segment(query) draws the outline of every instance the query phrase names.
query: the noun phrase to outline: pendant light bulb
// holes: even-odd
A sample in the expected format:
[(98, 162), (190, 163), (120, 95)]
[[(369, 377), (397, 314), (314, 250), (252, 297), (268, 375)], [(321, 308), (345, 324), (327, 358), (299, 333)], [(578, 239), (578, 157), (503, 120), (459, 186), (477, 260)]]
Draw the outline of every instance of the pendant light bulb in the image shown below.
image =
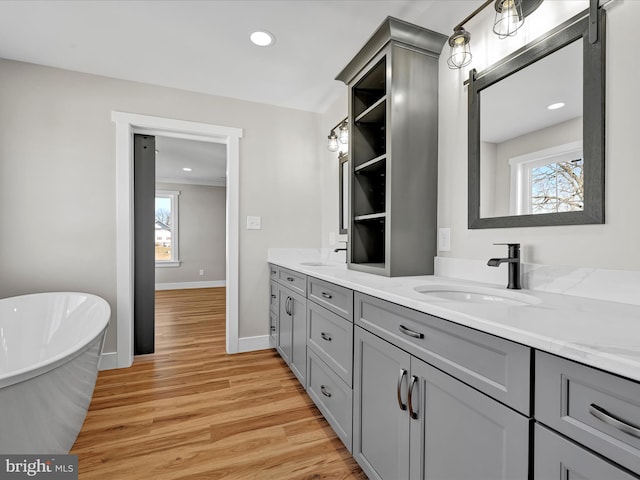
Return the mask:
[(472, 55), (470, 49), (470, 34), (463, 28), (461, 27), (457, 30), (455, 30), (453, 35), (449, 38), (448, 42), (450, 46), (450, 55), (447, 61), (447, 63), (450, 69), (459, 69), (470, 64), (472, 59)]
[(347, 122), (344, 122), (340, 125), (339, 130), (339, 134), (338, 139), (341, 144), (348, 144), (349, 137), (349, 133), (348, 126)]
[(328, 137), (328, 147), (327, 147), (330, 152), (336, 152), (338, 149), (338, 138), (334, 130), (333, 129)]
[(495, 7), (496, 13), (493, 31), (501, 39), (515, 35), (517, 31), (524, 23), (524, 17), (522, 7), (522, 0), (496, 0), (494, 7)]

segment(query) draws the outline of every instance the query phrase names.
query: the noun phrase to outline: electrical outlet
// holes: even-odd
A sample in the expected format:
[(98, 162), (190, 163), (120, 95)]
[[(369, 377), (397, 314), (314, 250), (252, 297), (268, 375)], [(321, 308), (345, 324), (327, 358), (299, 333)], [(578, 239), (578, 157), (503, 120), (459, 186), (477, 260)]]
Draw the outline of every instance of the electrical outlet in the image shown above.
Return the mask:
[(451, 250), (450, 239), (450, 228), (439, 228), (438, 233), (438, 250), (445, 252)]
[(204, 269), (200, 269), (199, 271), (199, 275), (202, 276), (206, 275), (205, 274), (205, 270)]

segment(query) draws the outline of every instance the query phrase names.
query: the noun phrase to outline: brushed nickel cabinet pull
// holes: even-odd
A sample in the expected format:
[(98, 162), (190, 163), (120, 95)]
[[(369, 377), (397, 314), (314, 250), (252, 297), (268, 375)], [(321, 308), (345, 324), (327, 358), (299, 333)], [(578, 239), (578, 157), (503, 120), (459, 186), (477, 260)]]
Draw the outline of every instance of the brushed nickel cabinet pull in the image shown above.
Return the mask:
[(332, 295), (328, 293), (324, 292), (321, 293), (322, 297), (323, 297), (327, 299), (331, 299), (332, 297)]
[(322, 394), (327, 397), (330, 398), (332, 395), (326, 388), (324, 385), (321, 385), (320, 389)]
[(424, 334), (417, 332), (414, 331), (408, 328), (401, 324), (400, 323), (399, 328), (400, 332), (408, 336), (419, 339), (423, 339), (424, 338)]
[(409, 386), (408, 395), (408, 406), (409, 414), (412, 419), (418, 419), (418, 414), (413, 408), (413, 396), (414, 388), (418, 380), (419, 380), (417, 376), (413, 375)]
[(326, 341), (332, 341), (332, 337), (328, 334), (324, 332), (321, 332), (321, 338)]
[(286, 277), (286, 280), (290, 282), (294, 282), (294, 278), (292, 277)]
[(397, 400), (400, 410), (405, 410), (407, 409), (407, 405), (402, 401), (402, 396), (401, 392), (402, 386), (403, 381), (408, 372), (407, 370), (401, 368), (400, 371), (397, 384)]
[(589, 409), (589, 413), (603, 422), (623, 432), (640, 439), (640, 427), (637, 426), (614, 415), (595, 404), (590, 404)]

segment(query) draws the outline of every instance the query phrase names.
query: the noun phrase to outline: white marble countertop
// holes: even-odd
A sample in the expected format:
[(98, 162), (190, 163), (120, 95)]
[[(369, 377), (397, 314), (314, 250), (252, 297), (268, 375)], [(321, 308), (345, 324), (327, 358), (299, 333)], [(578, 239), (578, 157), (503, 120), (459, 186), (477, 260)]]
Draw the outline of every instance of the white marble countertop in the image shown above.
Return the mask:
[[(515, 306), (496, 304), (473, 304), (435, 298), (416, 291), (415, 287), (428, 286), (456, 287), (463, 286), (495, 290), (496, 295), (516, 293), (493, 285), (434, 276), (395, 277), (390, 278), (347, 269), (346, 264), (329, 257), (321, 257), (319, 251), (315, 258), (310, 258), (308, 251), (292, 249), (269, 251), (268, 262), (416, 310), (598, 368), (635, 380), (640, 382), (640, 306), (531, 290), (517, 291), (533, 298), (540, 303)], [(308, 262), (319, 262), (323, 265), (304, 265)]]

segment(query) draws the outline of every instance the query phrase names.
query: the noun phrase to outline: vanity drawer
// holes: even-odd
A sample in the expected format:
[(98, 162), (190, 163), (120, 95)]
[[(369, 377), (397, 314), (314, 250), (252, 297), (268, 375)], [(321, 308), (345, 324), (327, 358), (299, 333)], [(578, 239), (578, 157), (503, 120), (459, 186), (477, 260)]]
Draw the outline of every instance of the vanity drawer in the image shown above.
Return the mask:
[(341, 380), (312, 350), (308, 349), (307, 365), (308, 369), (308, 385), (307, 392), (349, 451), (352, 452), (352, 389)]
[(278, 272), (277, 274), (279, 283), (286, 286), (295, 292), (300, 294), (306, 297), (306, 275), (295, 272), (291, 270), (286, 269), (282, 267), (278, 267)]
[(422, 360), (457, 378), (475, 388), (528, 416), (531, 412), (530, 397), (530, 384), (531, 348), (414, 310), (356, 292), (354, 296), (354, 307), (355, 323), (412, 354)]
[(324, 281), (312, 277), (308, 277), (308, 298), (350, 321), (353, 321), (353, 291), (349, 289)]
[(270, 310), (274, 312), (278, 312), (278, 291), (276, 282), (272, 281), (270, 283)]
[(277, 280), (278, 278), (278, 266), (271, 264), (269, 264), (270, 278), (272, 280)]
[(638, 477), (632, 475), (609, 462), (561, 436), (538, 424), (534, 427), (535, 437), (534, 480), (565, 480), (569, 479), (594, 480), (637, 480)]
[(536, 379), (535, 407), (537, 420), (640, 475), (640, 384), (575, 362), (542, 352), (536, 351)]
[(330, 366), (333, 371), (348, 385), (352, 387), (353, 341), (353, 323), (311, 302), (308, 302), (307, 327), (307, 346), (311, 349)]

